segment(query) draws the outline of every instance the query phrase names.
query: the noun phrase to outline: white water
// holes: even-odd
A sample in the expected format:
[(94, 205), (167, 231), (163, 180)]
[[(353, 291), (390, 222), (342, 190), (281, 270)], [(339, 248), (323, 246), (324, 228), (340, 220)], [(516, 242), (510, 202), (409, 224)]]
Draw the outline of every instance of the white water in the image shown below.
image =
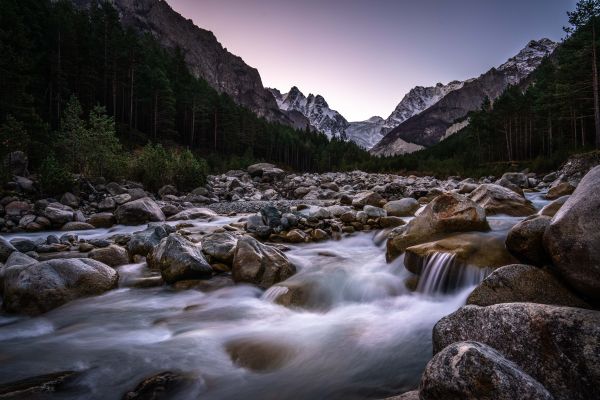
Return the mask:
[[(168, 370), (192, 374), (197, 382), (178, 399), (359, 399), (384, 397), (415, 388), (425, 365), (431, 356), (431, 329), (440, 318), (459, 308), (480, 278), (468, 275), (448, 294), (442, 294), (444, 265), (451, 261), (444, 255), (433, 255), (428, 264), (418, 293), (410, 293), (403, 282), (410, 275), (404, 267), (402, 257), (388, 265), (384, 258), (384, 242), (379, 235), (363, 233), (335, 242), (291, 246), (288, 256), (298, 266), (298, 273), (286, 281), (286, 285), (311, 288), (305, 308), (287, 308), (273, 303), (285, 288), (274, 288), (265, 293), (255, 287), (239, 285), (208, 292), (193, 290), (175, 291), (166, 287), (147, 289), (120, 288), (100, 296), (77, 300), (36, 318), (0, 315), (0, 383), (63, 370), (81, 370), (81, 375), (65, 390), (43, 397), (63, 399), (118, 399), (145, 377)], [(253, 371), (235, 363), (226, 348), (233, 344), (239, 347), (249, 346), (259, 359), (262, 348), (276, 355), (278, 363)], [(122, 283), (148, 272), (143, 263), (121, 267)], [(504, 234), (517, 220), (497, 216), (492, 222), (495, 234)]]

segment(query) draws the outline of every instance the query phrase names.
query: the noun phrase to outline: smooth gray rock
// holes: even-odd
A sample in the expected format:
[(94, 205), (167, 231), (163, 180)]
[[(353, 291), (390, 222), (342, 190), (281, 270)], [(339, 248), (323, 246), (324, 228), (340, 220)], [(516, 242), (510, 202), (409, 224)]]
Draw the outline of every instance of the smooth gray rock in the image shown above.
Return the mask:
[(165, 217), (161, 209), (152, 199), (147, 197), (129, 202), (118, 207), (114, 214), (117, 222), (124, 225), (136, 225), (148, 222), (155, 222), (164, 221)]
[(413, 198), (405, 198), (403, 199), (391, 201), (385, 204), (383, 208), (387, 213), (388, 216), (405, 217), (409, 216), (413, 216), (420, 206), (417, 200)]
[(173, 283), (177, 281), (191, 279), (206, 279), (212, 277), (213, 269), (204, 257), (201, 247), (191, 242), (187, 239), (175, 233), (161, 240), (158, 246), (157, 245), (147, 257), (148, 267), (160, 270), (163, 280), (168, 283)]
[(202, 251), (209, 257), (211, 261), (215, 261), (222, 262), (229, 265), (233, 262), (233, 259), (237, 242), (237, 237), (231, 233), (225, 232), (220, 233), (215, 233), (207, 235), (202, 238)]
[(536, 216), (522, 221), (515, 225), (509, 232), (506, 239), (506, 246), (510, 253), (522, 262), (539, 266), (546, 265), (550, 260), (543, 244), (543, 239), (544, 233), (550, 222), (550, 217), (544, 216)]
[(0, 236), (0, 262), (4, 263), (13, 252), (17, 251), (17, 249), (7, 240), (4, 237)]
[(485, 209), (487, 215), (504, 214), (512, 216), (526, 216), (534, 214), (536, 211), (530, 201), (512, 190), (502, 186), (494, 184), (482, 184), (470, 194), (470, 198)]
[(147, 256), (152, 249), (159, 244), (162, 239), (166, 237), (171, 233), (174, 232), (174, 228), (166, 224), (149, 224), (145, 230), (137, 232), (131, 235), (131, 237), (127, 244), (127, 249), (130, 257), (132, 258), (136, 255)]

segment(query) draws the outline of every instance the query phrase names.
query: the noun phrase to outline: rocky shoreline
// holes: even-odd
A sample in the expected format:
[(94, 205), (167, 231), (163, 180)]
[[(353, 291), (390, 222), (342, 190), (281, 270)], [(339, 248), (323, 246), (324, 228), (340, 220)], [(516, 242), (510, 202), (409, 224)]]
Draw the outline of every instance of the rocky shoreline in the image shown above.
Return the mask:
[[(395, 398), (446, 399), (512, 399), (516, 398), (595, 399), (595, 385), (600, 382), (600, 266), (600, 199), (595, 192), (600, 183), (600, 167), (592, 168), (595, 159), (575, 158), (555, 173), (540, 176), (526, 172), (474, 179), (421, 177), (363, 173), (288, 174), (271, 164), (254, 164), (247, 169), (209, 177), (207, 185), (185, 194), (169, 185), (152, 194), (135, 182), (79, 181), (78, 187), (57, 199), (36, 197), (35, 180), (17, 175), (0, 201), (0, 230), (9, 237), (0, 236), (0, 279), (4, 311), (37, 316), (80, 297), (97, 295), (117, 287), (120, 280), (118, 266), (147, 261), (149, 273), (120, 283), (133, 287), (216, 288), (245, 282), (263, 289), (282, 286), (274, 301), (286, 306), (302, 307), (307, 288), (278, 285), (296, 273), (296, 266), (286, 257), (286, 242), (291, 244), (337, 240), (360, 231), (382, 231), (387, 234), (387, 259), (391, 261), (402, 255), (413, 280), (406, 282), (407, 287), (419, 288), (418, 282), (432, 256), (443, 253), (453, 257), (445, 272), (451, 277), (468, 265), (492, 273), (471, 293), (466, 306), (441, 320), (433, 330), (434, 354), (424, 373), (419, 390)], [(498, 214), (521, 219), (504, 239), (490, 235), (490, 218)], [(539, 212), (523, 194), (536, 191), (552, 202)], [(111, 234), (111, 230), (122, 226), (138, 227)], [(102, 238), (85, 235), (102, 229)], [(65, 231), (51, 233), (43, 238), (42, 231)], [(198, 220), (212, 225), (198, 227)]]

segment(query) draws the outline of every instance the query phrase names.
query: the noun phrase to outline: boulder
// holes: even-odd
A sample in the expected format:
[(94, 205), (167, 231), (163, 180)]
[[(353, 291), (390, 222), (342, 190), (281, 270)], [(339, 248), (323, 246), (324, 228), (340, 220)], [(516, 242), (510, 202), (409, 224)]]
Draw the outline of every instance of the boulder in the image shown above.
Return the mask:
[(204, 236), (202, 240), (202, 252), (209, 257), (209, 261), (214, 262), (222, 262), (228, 265), (232, 264), (237, 242), (237, 237), (231, 233), (225, 232), (214, 233)]
[(532, 204), (524, 197), (505, 187), (494, 184), (482, 184), (468, 196), (479, 205), (485, 209), (487, 215), (504, 214), (512, 216), (527, 216), (535, 213), (536, 211)]
[(174, 228), (166, 224), (159, 225), (155, 224), (149, 224), (147, 228), (143, 231), (135, 232), (131, 237), (127, 244), (127, 249), (130, 257), (132, 258), (136, 255), (147, 256), (152, 249), (159, 244), (161, 240), (169, 235), (169, 234), (174, 232)]
[(283, 253), (274, 247), (262, 244), (252, 237), (245, 236), (238, 240), (234, 256), (232, 268), (232, 274), (234, 281), (250, 283), (257, 285), (265, 289), (292, 276), (296, 271), (295, 267), (287, 258)]
[(365, 205), (363, 209), (363, 210), (369, 218), (379, 218), (386, 217), (387, 215), (386, 211), (382, 208), (369, 205)]
[(35, 251), (37, 247), (37, 244), (32, 240), (25, 238), (15, 238), (10, 240), (10, 243), (16, 248), (18, 252), (25, 253), (33, 251)]
[(269, 237), (272, 232), (272, 228), (265, 224), (262, 215), (252, 215), (247, 218), (245, 226), (246, 231), (255, 235), (260, 238), (265, 239)]
[(385, 204), (383, 208), (387, 213), (388, 216), (405, 217), (409, 216), (413, 216), (420, 206), (417, 200), (412, 198), (405, 198), (403, 199), (391, 201)]
[(79, 197), (78, 197), (72, 193), (68, 192), (67, 192), (62, 195), (60, 202), (62, 204), (70, 207), (75, 208), (79, 206), (80, 201)]
[(366, 205), (370, 205), (372, 206), (379, 207), (383, 199), (379, 193), (371, 191), (364, 191), (366, 192), (361, 192), (355, 195), (352, 201), (352, 205), (356, 208), (361, 209)]
[(89, 218), (88, 222), (92, 225), (97, 228), (110, 228), (115, 224), (116, 220), (113, 214), (109, 212), (98, 213), (92, 214)]
[(69, 207), (59, 203), (54, 202), (49, 204), (44, 210), (44, 214), (46, 218), (51, 221), (52, 225), (57, 226), (61, 226), (68, 222), (72, 221), (74, 216), (73, 210)]
[(512, 400), (516, 399), (529, 400), (554, 400), (553, 396), (540, 383), (523, 371), (519, 367), (492, 348), (483, 344), (472, 341), (464, 341), (449, 345), (433, 357), (427, 365), (423, 374), (419, 389), (420, 400)]
[(192, 208), (184, 210), (170, 217), (169, 216), (169, 221), (188, 220), (202, 219), (206, 220), (216, 216), (217, 214), (213, 211), (207, 208), (196, 207), (198, 208)]
[(80, 297), (100, 294), (117, 286), (119, 276), (115, 270), (96, 260), (71, 258), (73, 259), (56, 259), (37, 263), (11, 266), (5, 269), (4, 284), (4, 306), (7, 311), (23, 313), (32, 315), (43, 313)]
[(176, 398), (185, 398), (187, 393), (194, 390), (195, 385), (197, 385), (197, 380), (191, 375), (180, 373), (166, 371), (148, 377), (139, 382), (136, 387), (124, 394), (122, 400), (164, 400)]
[(589, 305), (578, 297), (561, 283), (553, 274), (544, 269), (529, 265), (515, 264), (501, 267), (485, 278), (481, 284), (472, 291), (466, 303), (482, 306), (505, 303), (522, 302), (556, 305), (571, 307), (589, 308)]
[(163, 280), (168, 283), (173, 283), (177, 281), (191, 279), (206, 279), (212, 277), (213, 269), (204, 257), (201, 248), (187, 239), (175, 233), (161, 240), (158, 246), (157, 245), (147, 257), (148, 267), (160, 270)]
[(534, 216), (536, 217), (526, 219), (513, 226), (509, 232), (506, 239), (506, 247), (516, 258), (525, 263), (542, 266), (548, 263), (549, 259), (543, 245), (543, 236), (546, 229), (550, 223), (550, 217), (544, 216)]
[(161, 198), (168, 195), (177, 195), (178, 193), (177, 188), (176, 188), (172, 185), (164, 185), (158, 190), (158, 194)]
[[(9, 218), (12, 217), (20, 217), (30, 212), (32, 207), (29, 203), (25, 201), (15, 200), (7, 204), (4, 208), (5, 216)], [(15, 219), (18, 220), (19, 218)]]
[(572, 194), (575, 190), (575, 187), (571, 183), (567, 182), (561, 182), (556, 185), (551, 187), (548, 191), (545, 197), (549, 200), (554, 200), (560, 197)]
[(95, 229), (95, 227), (94, 226), (90, 224), (85, 222), (81, 222), (71, 221), (72, 222), (68, 222), (61, 227), (62, 232), (63, 231), (69, 231), (88, 230)]
[(112, 197), (107, 197), (103, 199), (98, 203), (98, 209), (102, 211), (114, 210), (116, 208), (117, 204), (114, 198)]
[(258, 163), (256, 164), (250, 165), (247, 169), (248, 174), (252, 177), (262, 177), (265, 172), (266, 171), (270, 171), (274, 169), (278, 169), (273, 164), (267, 163)]
[(4, 237), (0, 236), (0, 262), (2, 263), (6, 262), (6, 261), (13, 252), (17, 251), (15, 247), (7, 240)]
[(483, 307), (468, 305), (441, 319), (435, 326), (433, 332), (434, 355), (452, 343), (472, 340), (488, 345), (516, 364), (524, 371), (539, 382), (557, 399), (583, 400), (597, 398), (597, 387), (600, 380), (600, 333), (600, 312), (578, 308), (565, 307), (528, 303), (508, 303)]
[(127, 251), (123, 247), (116, 245), (110, 245), (107, 247), (94, 249), (89, 252), (88, 257), (101, 262), (112, 267), (116, 267), (130, 263)]
[(454, 232), (477, 231), (485, 231), (490, 229), (483, 208), (464, 196), (454, 193), (444, 193), (431, 201), (425, 208), (421, 214), (410, 221), (407, 225), (396, 228), (390, 233), (387, 243), (387, 259), (391, 261), (403, 253), (405, 248), (433, 240), (441, 235)]
[(600, 197), (597, 192), (600, 185), (600, 166), (592, 169), (582, 180), (575, 191), (552, 219), (544, 234), (544, 245), (551, 259), (556, 272), (570, 285), (578, 292), (596, 301), (600, 300)]
[(118, 207), (114, 214), (117, 222), (124, 225), (136, 225), (145, 223), (150, 221), (151, 222), (164, 221), (165, 217), (161, 209), (152, 199), (147, 197), (129, 202)]
[(506, 188), (511, 190), (521, 196), (524, 196), (524, 193), (520, 186), (516, 185), (504, 178), (502, 178), (495, 182), (496, 185), (502, 186)]
[(539, 213), (541, 215), (552, 217), (555, 215), (562, 206), (569, 198), (571, 196), (562, 196), (548, 204), (541, 209)]
[(291, 229), (285, 236), (285, 240), (290, 243), (302, 243), (307, 241), (308, 239), (308, 235), (303, 231), (299, 229)]

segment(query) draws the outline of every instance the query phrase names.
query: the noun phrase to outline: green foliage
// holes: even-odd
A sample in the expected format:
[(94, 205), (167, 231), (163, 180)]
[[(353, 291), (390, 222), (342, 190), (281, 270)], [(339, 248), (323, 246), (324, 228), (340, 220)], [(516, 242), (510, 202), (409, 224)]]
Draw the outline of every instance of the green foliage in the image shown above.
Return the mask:
[(44, 159), (41, 164), (39, 170), (39, 177), (42, 193), (49, 195), (60, 194), (71, 190), (74, 183), (72, 174), (63, 166), (59, 163), (52, 153)]
[(92, 176), (104, 176), (110, 178), (118, 176), (125, 166), (123, 162), (122, 150), (121, 145), (116, 135), (114, 119), (107, 115), (104, 107), (98, 106), (91, 111), (89, 119), (89, 126), (85, 140), (83, 151), (87, 156), (87, 165), (86, 172)]
[(206, 161), (195, 157), (190, 150), (186, 149), (172, 156), (173, 160), (172, 168), (173, 181), (179, 190), (190, 191), (204, 184), (205, 185), (208, 168)]

